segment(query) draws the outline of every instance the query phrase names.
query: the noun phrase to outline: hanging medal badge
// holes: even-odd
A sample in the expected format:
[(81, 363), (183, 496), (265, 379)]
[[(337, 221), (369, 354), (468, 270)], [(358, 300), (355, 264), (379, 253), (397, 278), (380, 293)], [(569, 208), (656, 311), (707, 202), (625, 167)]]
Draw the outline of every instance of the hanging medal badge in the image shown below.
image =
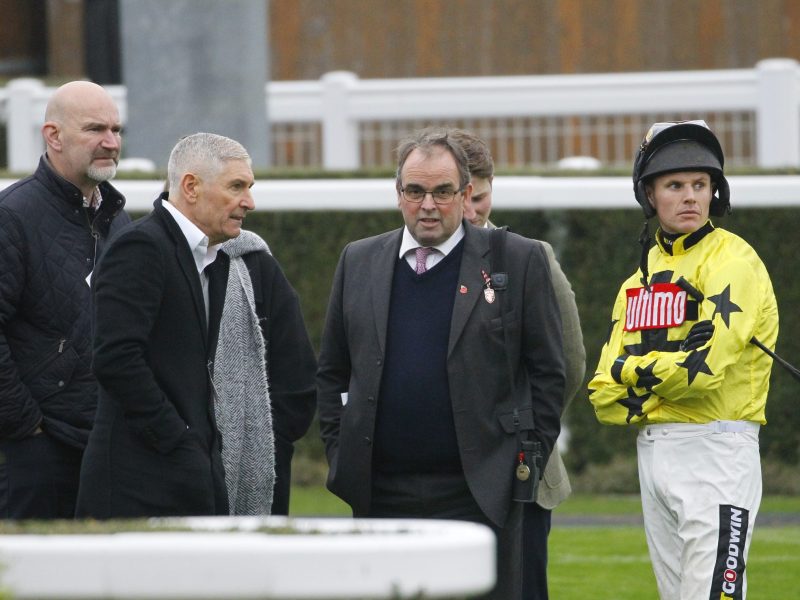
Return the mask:
[(495, 301), (495, 291), (491, 285), (491, 279), (487, 273), (482, 269), (481, 273), (484, 280), (484, 289), (483, 291), (486, 302), (490, 304)]
[(515, 471), (515, 474), (518, 480), (524, 482), (528, 480), (531, 474), (531, 470), (525, 462), (525, 453), (521, 451), (518, 454), (518, 465)]

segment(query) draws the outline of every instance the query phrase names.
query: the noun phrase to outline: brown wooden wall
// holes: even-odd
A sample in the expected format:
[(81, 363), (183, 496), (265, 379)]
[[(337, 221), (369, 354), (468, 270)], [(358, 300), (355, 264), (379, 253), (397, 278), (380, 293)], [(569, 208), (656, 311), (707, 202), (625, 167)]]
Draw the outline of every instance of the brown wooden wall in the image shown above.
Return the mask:
[[(316, 79), (330, 70), (351, 70), (362, 78), (583, 73), (732, 68), (751, 68), (762, 58), (787, 57), (800, 60), (800, 0), (263, 0), (269, 3), (269, 20), (271, 79), (276, 80)], [(14, 76), (24, 75), (75, 76), (82, 65), (82, 41), (78, 16), (88, 0), (0, 0), (0, 77), (8, 65), (25, 64), (38, 65), (38, 71), (7, 73)]]
[(800, 0), (270, 0), (271, 78), (275, 80), (316, 79), (329, 70), (351, 70), (362, 78), (583, 73), (734, 68), (751, 68), (762, 58), (785, 57), (800, 60)]
[(0, 0), (0, 76), (49, 76), (53, 78), (77, 78), (85, 76), (83, 13), (85, 0)]
[(7, 74), (37, 74), (41, 73), (46, 63), (45, 57), (47, 41), (44, 27), (45, 19), (45, 0), (31, 0), (24, 4), (17, 0), (0, 0), (0, 76)]

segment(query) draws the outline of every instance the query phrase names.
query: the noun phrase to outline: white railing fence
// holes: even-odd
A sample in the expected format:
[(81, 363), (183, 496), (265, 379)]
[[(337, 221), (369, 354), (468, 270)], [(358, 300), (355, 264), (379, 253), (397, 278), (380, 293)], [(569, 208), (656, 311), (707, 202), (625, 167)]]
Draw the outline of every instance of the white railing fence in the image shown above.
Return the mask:
[[(489, 141), (498, 168), (532, 167), (551, 168), (563, 158), (578, 155), (592, 156), (605, 166), (628, 168), (645, 131), (653, 121), (704, 117), (723, 142), (728, 166), (800, 167), (800, 65), (795, 60), (778, 58), (760, 61), (753, 69), (607, 74), (361, 80), (351, 72), (329, 72), (318, 81), (270, 82), (266, 85), (267, 112), (270, 122), (273, 165), (277, 167), (308, 167), (334, 170), (393, 166), (396, 143), (407, 133), (425, 125), (451, 125), (469, 128)], [(18, 79), (0, 89), (0, 121), (6, 122), (8, 169), (20, 173), (34, 169), (42, 148), (40, 131), (46, 103), (54, 90), (33, 79)], [(107, 87), (119, 104), (123, 120), (127, 110), (124, 86)]]
[[(500, 175), (493, 182), (493, 207), (498, 210), (599, 210), (618, 209), (641, 210), (635, 200), (630, 177), (557, 176), (518, 176)], [(274, 212), (321, 211), (398, 211), (394, 179), (389, 178), (327, 179), (299, 179), (257, 179), (252, 191), (257, 211)], [(800, 175), (741, 175), (728, 177), (735, 216), (742, 209), (792, 208), (800, 207)], [(154, 200), (162, 191), (164, 183), (161, 179), (146, 180), (117, 178), (112, 183), (126, 198), (126, 210), (137, 212), (149, 212), (152, 208)], [(0, 179), (0, 191), (16, 182), (16, 179)]]

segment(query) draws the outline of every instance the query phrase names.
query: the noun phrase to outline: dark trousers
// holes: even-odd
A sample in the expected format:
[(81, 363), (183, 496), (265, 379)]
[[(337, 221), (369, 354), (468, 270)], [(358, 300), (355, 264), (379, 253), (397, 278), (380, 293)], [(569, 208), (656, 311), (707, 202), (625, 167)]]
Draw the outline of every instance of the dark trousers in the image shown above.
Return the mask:
[(381, 474), (373, 473), (372, 502), (368, 517), (377, 518), (430, 518), (460, 520), (484, 524), (492, 529), (497, 539), (497, 585), (489, 595), (481, 596), (481, 600), (517, 600), (521, 598), (522, 576), (522, 554), (521, 550), (522, 532), (522, 507), (517, 503), (512, 503), (512, 508), (505, 526), (500, 528), (489, 521), (474, 499), (462, 474)]
[(52, 438), (45, 432), (19, 440), (7, 440), (0, 442), (0, 518), (11, 519), (70, 519), (74, 517), (82, 454), (81, 450), (64, 444)]
[(289, 514), (291, 479), (291, 463), (294, 450), (294, 446), (291, 442), (287, 442), (276, 436), (275, 441), (275, 466), (276, 476), (273, 491), (273, 500), (270, 514), (286, 516)]
[(551, 526), (551, 510), (545, 509), (534, 503), (524, 504), (522, 545), (523, 565), (523, 600), (548, 600), (547, 572), (548, 554), (547, 548), (548, 538)]

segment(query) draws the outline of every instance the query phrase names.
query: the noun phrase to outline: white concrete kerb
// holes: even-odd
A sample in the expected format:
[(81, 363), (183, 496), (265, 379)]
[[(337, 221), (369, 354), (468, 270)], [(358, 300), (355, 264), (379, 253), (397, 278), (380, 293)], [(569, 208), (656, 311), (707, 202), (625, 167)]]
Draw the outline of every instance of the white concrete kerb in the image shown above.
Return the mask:
[[(495, 537), (489, 528), (473, 523), (425, 520), (314, 519), (213, 517), (169, 520), (170, 524), (189, 527), (195, 531), (72, 535), (0, 535), (0, 583), (18, 599), (140, 599), (148, 598), (173, 599), (250, 598), (273, 599), (340, 599), (425, 598), (446, 598), (470, 596), (490, 590), (495, 580)], [(258, 533), (259, 527), (278, 528), (290, 525), (297, 533)]]

